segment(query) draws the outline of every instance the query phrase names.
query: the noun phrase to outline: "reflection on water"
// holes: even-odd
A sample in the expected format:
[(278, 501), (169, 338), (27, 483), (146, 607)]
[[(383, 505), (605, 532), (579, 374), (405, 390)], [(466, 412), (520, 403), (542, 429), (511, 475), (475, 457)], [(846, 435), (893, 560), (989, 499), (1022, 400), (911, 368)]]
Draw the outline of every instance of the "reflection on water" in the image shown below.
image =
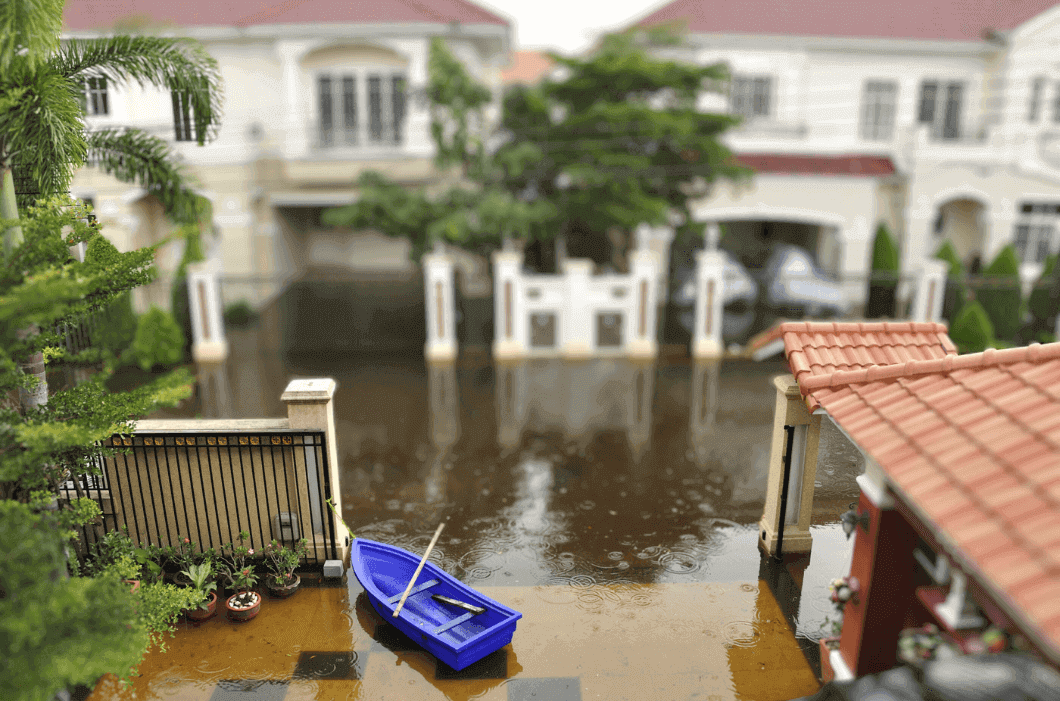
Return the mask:
[[(338, 380), (335, 409), (345, 519), (359, 536), (386, 541), (414, 551), (424, 549), (439, 519), (449, 524), (431, 559), (475, 585), (527, 585), (566, 582), (744, 581), (757, 578), (758, 559), (753, 533), (763, 507), (775, 398), (771, 377), (787, 371), (784, 363), (718, 362), (645, 363), (618, 358), (581, 361), (538, 360), (495, 364), (488, 360), (429, 366), (421, 359), (367, 360), (329, 357), (282, 365), (272, 355), (249, 353), (236, 337), (233, 356), (225, 365), (202, 369), (198, 405), (185, 410), (207, 416), (283, 416), (279, 395), (294, 377), (329, 376)], [(813, 524), (834, 524), (846, 500), (857, 493), (858, 454), (835, 429), (825, 425), (818, 472), (819, 505)]]

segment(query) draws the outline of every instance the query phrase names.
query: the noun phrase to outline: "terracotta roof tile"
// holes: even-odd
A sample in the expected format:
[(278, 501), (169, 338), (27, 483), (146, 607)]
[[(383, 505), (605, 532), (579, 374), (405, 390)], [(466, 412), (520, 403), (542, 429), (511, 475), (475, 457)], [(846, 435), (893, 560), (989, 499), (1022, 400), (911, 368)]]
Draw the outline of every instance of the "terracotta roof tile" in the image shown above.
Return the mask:
[[(1019, 605), (1021, 620), (1032, 626), (1049, 625), (1049, 641), (1060, 655), (1060, 573), (1060, 343), (955, 356), (943, 326), (931, 326), (922, 330), (911, 324), (880, 323), (838, 327), (809, 324), (799, 326), (802, 348), (788, 347), (789, 363), (797, 367), (798, 357), (822, 359), (827, 351), (835, 372), (823, 373), (826, 363), (797, 377), (808, 407), (821, 406), (884, 469), (900, 497), (911, 499), (989, 578), (988, 585)], [(1040, 601), (1046, 593), (1056, 601), (1046, 605)], [(849, 370), (840, 362), (840, 355), (849, 362)]]

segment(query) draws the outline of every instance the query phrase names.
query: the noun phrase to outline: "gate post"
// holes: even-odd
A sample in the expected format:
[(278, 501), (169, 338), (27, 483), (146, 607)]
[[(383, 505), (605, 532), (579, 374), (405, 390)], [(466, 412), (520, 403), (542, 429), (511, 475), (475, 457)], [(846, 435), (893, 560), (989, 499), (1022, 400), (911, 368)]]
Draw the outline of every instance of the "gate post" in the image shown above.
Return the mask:
[(425, 347), (425, 356), (428, 361), (451, 361), (457, 357), (457, 346), (455, 328), (453, 273), (453, 261), (437, 246), (434, 252), (423, 256), (425, 284), (427, 331), (427, 341)]
[(912, 307), (911, 320), (915, 322), (940, 322), (948, 268), (948, 264), (941, 260), (931, 259), (924, 262), (921, 268)]
[(646, 248), (639, 248), (631, 253), (631, 268), (633, 282), (634, 308), (634, 318), (630, 320), (629, 340), (627, 346), (627, 354), (632, 357), (641, 358), (653, 358), (657, 356), (658, 350), (656, 327), (658, 286), (655, 254)]
[(771, 556), (777, 557), (787, 553), (809, 553), (812, 545), (810, 531), (821, 417), (810, 415), (795, 378), (789, 374), (774, 378), (777, 391), (767, 487), (763, 514), (759, 526), (759, 547)]
[(561, 353), (563, 357), (574, 358), (584, 358), (591, 357), (595, 351), (594, 337), (596, 320), (592, 316), (592, 310), (588, 300), (589, 284), (593, 263), (587, 259), (566, 259), (563, 265), (565, 295), (562, 325), (563, 331)]
[(520, 269), (523, 260), (522, 253), (503, 250), (492, 253), (494, 272), (494, 327), (493, 354), (494, 358), (519, 358), (526, 354), (527, 347), (521, 301), (521, 280)]
[(721, 330), (722, 326), (724, 283), (724, 254), (716, 250), (698, 250), (696, 254), (696, 299), (692, 354), (696, 358), (722, 357), (724, 350)]
[(192, 355), (195, 362), (224, 362), (228, 353), (228, 345), (225, 337), (216, 263), (212, 260), (188, 265), (188, 290), (191, 322), (193, 334)]

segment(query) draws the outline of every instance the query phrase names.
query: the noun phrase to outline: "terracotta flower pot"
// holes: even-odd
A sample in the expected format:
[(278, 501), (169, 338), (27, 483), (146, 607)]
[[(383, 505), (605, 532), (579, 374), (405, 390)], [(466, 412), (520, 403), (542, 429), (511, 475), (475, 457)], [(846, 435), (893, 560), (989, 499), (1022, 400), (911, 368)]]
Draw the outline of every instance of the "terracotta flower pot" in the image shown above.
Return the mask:
[(834, 680), (835, 675), (834, 671), (831, 665), (830, 656), (833, 649), (838, 649), (840, 641), (839, 637), (826, 637), (819, 640), (820, 652), (821, 680), (824, 683)]
[(298, 588), (300, 584), (300, 576), (294, 575), (292, 580), (283, 585), (276, 585), (275, 580), (270, 577), (267, 586), (270, 596), (278, 598), (286, 598), (292, 595)]
[(130, 586), (130, 592), (133, 593), (137, 592), (140, 587), (140, 583), (141, 583), (139, 579), (126, 579), (121, 582)]
[(206, 620), (214, 615), (216, 611), (216, 606), (217, 596), (215, 592), (210, 592), (207, 607), (206, 609), (198, 608), (186, 610), (186, 614), (189, 620), (196, 621)]
[[(259, 613), (261, 602), (261, 595), (252, 591), (235, 594), (227, 599), (225, 604), (228, 617), (234, 621), (245, 621), (253, 618)], [(250, 597), (254, 602), (249, 605), (241, 604), (236, 602), (241, 601), (240, 597)]]

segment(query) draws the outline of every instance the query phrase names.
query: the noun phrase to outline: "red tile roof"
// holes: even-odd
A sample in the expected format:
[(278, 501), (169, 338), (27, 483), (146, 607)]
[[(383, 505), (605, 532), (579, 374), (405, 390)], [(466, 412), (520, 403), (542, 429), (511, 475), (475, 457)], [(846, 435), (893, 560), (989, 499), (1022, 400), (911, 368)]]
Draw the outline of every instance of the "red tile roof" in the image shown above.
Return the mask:
[(893, 175), (896, 171), (894, 164), (889, 158), (863, 155), (850, 155), (830, 156), (820, 155), (804, 156), (784, 154), (736, 154), (735, 161), (760, 173), (874, 177)]
[[(1060, 343), (954, 356), (942, 325), (892, 324), (888, 331), (851, 333), (819, 331), (818, 324), (782, 326), (789, 361), (810, 409), (822, 407), (886, 472), (899, 493), (917, 504), (943, 537), (1025, 622), (1060, 657), (1060, 357)], [(875, 362), (888, 347), (900, 358), (891, 364), (855, 363), (867, 353)]]
[(320, 23), (380, 23), (483, 24), (509, 26), (509, 21), (465, 0), (381, 0), (365, 1), (277, 0), (187, 0), (183, 2), (165, 2), (161, 0), (68, 0), (64, 12), (67, 31), (105, 29), (112, 28), (116, 21), (134, 18), (144, 18), (156, 23), (165, 23), (177, 26), (245, 26), (276, 24)]
[(1006, 30), (1015, 28), (1057, 4), (1055, 0), (1007, 0), (1000, 2), (977, 0), (791, 0), (784, 2), (773, 0), (675, 0), (636, 23), (640, 26), (685, 19), (691, 32), (713, 34), (745, 34), (801, 36), (903, 38), (912, 39), (970, 41), (980, 40), (988, 30)]
[(545, 51), (534, 50), (512, 51), (511, 66), (501, 71), (501, 80), (504, 85), (517, 84), (535, 84), (542, 80), (553, 69), (553, 63)]

